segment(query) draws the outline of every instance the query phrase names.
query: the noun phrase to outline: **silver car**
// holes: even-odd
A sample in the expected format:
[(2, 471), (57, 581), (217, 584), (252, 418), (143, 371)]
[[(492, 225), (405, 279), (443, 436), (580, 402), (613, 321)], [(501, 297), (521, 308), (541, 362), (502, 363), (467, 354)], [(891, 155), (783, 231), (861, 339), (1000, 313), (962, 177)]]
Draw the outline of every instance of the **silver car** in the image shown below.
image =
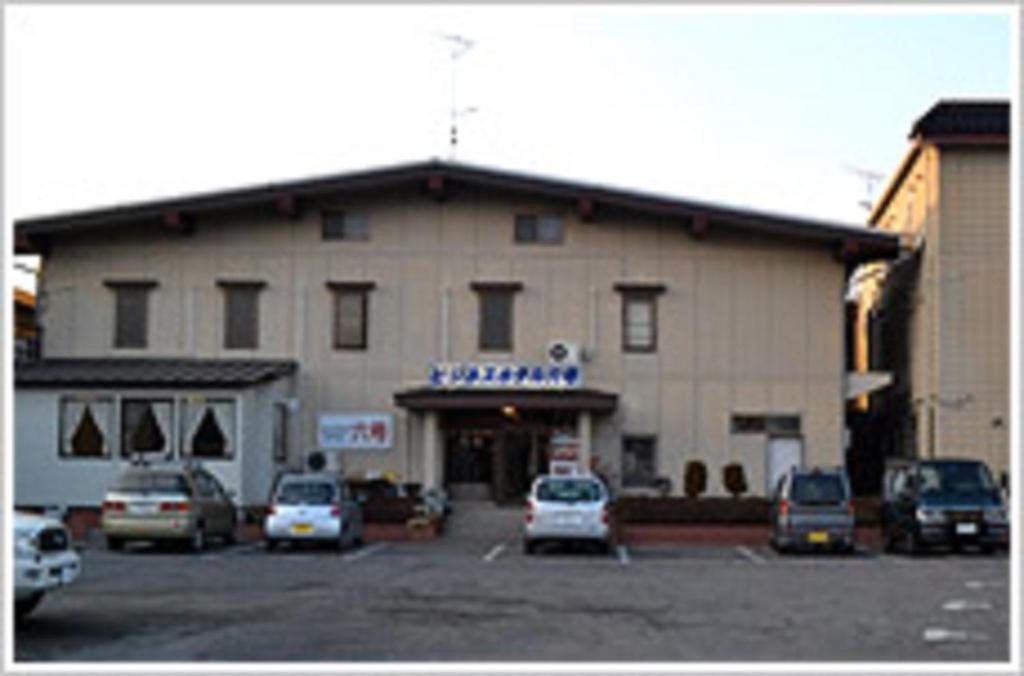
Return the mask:
[(555, 541), (579, 541), (595, 545), (605, 554), (610, 548), (609, 508), (610, 504), (608, 492), (600, 480), (590, 475), (547, 475), (536, 478), (527, 499), (527, 511), (524, 530), (524, 552), (531, 555), (540, 543)]
[(15, 618), (20, 619), (28, 615), (40, 602), (45, 594), (74, 581), (81, 573), (81, 563), (79, 555), (72, 547), (70, 533), (61, 522), (53, 518), (19, 512), (14, 513)]
[(279, 543), (316, 542), (327, 543), (339, 549), (349, 545), (361, 545), (365, 530), (361, 507), (350, 495), (342, 477), (327, 473), (310, 473), (306, 474), (284, 474), (278, 480), (272, 493), (269, 511), (264, 523), (264, 535), (267, 549), (272, 551)]
[(855, 547), (855, 519), (849, 484), (845, 472), (839, 469), (801, 469), (793, 468), (781, 478), (777, 486), (772, 507), (772, 546), (780, 551), (812, 549), (827, 549), (852, 553)]

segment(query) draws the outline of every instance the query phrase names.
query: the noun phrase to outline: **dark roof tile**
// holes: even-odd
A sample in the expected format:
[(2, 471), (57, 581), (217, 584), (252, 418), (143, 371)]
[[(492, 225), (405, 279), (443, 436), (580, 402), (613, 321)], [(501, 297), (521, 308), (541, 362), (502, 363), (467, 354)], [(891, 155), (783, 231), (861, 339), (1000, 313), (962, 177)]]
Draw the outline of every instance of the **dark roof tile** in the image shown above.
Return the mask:
[(59, 386), (136, 388), (141, 387), (244, 387), (274, 380), (294, 373), (299, 366), (294, 360), (138, 358), (65, 358), (16, 363), (15, 384), (20, 387), (55, 387)]

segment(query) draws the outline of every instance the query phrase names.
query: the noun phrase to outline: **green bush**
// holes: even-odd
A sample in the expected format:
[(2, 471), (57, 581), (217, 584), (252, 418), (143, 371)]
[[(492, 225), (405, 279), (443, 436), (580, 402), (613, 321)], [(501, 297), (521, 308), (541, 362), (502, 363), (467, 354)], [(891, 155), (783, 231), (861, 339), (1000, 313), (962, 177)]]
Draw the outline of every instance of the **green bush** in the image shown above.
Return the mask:
[(687, 497), (692, 498), (696, 498), (707, 490), (707, 470), (705, 465), (702, 461), (694, 460), (686, 463), (684, 478), (684, 491)]
[(725, 488), (734, 498), (738, 498), (748, 490), (744, 469), (742, 465), (738, 463), (731, 463), (723, 466), (723, 484)]

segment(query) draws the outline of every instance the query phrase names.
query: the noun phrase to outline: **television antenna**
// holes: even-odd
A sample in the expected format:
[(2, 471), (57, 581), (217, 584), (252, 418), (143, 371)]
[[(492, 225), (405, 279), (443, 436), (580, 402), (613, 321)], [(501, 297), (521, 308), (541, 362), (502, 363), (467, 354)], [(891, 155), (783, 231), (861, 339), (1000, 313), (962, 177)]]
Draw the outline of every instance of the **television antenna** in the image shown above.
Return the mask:
[(476, 41), (459, 34), (435, 32), (436, 36), (448, 45), (451, 64), (450, 71), (451, 75), (450, 82), (450, 122), (449, 145), (449, 159), (455, 160), (458, 141), (458, 121), (467, 115), (479, 112), (475, 106), (459, 107), (457, 95), (457, 68), (459, 59), (476, 45)]
[(858, 176), (864, 181), (865, 189), (865, 198), (859, 201), (857, 204), (870, 213), (874, 204), (873, 194), (876, 187), (886, 176), (878, 172), (860, 167), (851, 165), (844, 165), (845, 170)]

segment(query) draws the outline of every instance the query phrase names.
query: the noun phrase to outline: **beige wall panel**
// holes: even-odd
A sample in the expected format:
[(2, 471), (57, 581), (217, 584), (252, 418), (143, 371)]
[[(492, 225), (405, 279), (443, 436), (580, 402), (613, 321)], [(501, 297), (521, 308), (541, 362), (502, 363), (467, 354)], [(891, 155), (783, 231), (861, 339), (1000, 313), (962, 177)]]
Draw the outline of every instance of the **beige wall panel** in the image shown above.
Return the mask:
[[(771, 317), (768, 331), (770, 355), (770, 376), (777, 381), (805, 378), (806, 352), (809, 341), (806, 297), (808, 280), (803, 260), (793, 256), (781, 256), (772, 260), (771, 281)], [(835, 303), (841, 302), (836, 298)]]
[(721, 379), (730, 377), (733, 369), (732, 358), (733, 325), (732, 306), (732, 275), (734, 271), (730, 262), (716, 257), (698, 260), (696, 321), (697, 325), (697, 371), (700, 377), (708, 379)]
[(694, 329), (696, 322), (697, 292), (695, 284), (697, 266), (693, 258), (680, 256), (666, 260), (662, 267), (661, 279), (667, 286), (667, 292), (659, 297), (658, 306), (659, 324), (658, 328), (659, 356), (659, 366), (662, 376), (669, 378), (692, 378), (695, 371)]
[(696, 383), (695, 392), (697, 399), (697, 439), (693, 457), (704, 461), (711, 468), (726, 462), (730, 454), (729, 433), (729, 421), (731, 410), (731, 394), (729, 382), (723, 381), (703, 380)]
[(767, 332), (771, 319), (771, 279), (769, 263), (758, 257), (742, 256), (732, 272), (733, 298), (733, 327), (731, 339), (734, 347), (731, 355), (734, 372), (740, 377), (748, 379), (763, 379), (767, 377), (772, 359)]
[(687, 459), (694, 457), (697, 437), (697, 421), (694, 417), (694, 389), (693, 382), (674, 378), (663, 380), (660, 389), (660, 418), (661, 422), (659, 434), (659, 473), (671, 479), (673, 492), (681, 492), (684, 466)]

